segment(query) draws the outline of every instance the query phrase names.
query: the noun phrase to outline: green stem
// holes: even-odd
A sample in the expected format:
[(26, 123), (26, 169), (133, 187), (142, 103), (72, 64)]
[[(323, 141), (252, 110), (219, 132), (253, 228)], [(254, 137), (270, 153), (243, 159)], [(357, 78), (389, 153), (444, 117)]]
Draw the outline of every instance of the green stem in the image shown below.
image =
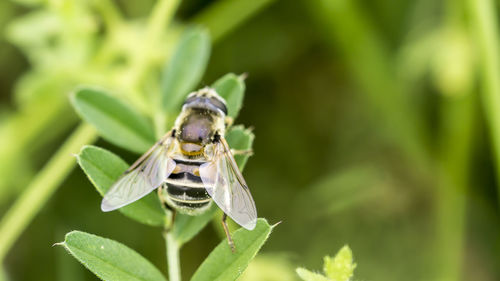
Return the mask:
[[(435, 191), (436, 213), (435, 229), (436, 229), (434, 255), (436, 259), (433, 263), (435, 267), (435, 275), (432, 280), (446, 281), (462, 280), (462, 267), (464, 260), (465, 234), (467, 217), (466, 215), (468, 186), (470, 182), (470, 165), (475, 133), (475, 93), (471, 87), (462, 87), (454, 90), (444, 87), (442, 91), (442, 100), (440, 104), (440, 121), (438, 145), (438, 180)], [(444, 30), (464, 30), (463, 21), (464, 1), (446, 0), (445, 16), (443, 22)], [(455, 41), (448, 41), (446, 47), (451, 50), (458, 48)], [(449, 66), (442, 65), (442, 70)]]
[[(55, 99), (50, 101), (50, 106), (43, 102), (38, 102), (28, 106), (8, 116), (2, 124), (2, 129), (0, 133), (0, 158), (2, 161), (0, 164), (0, 205), (9, 199), (9, 197), (21, 192), (18, 182), (15, 178), (17, 174), (14, 170), (19, 169), (20, 161), (24, 159), (28, 159), (48, 143), (59, 137), (62, 134), (68, 131), (70, 127), (76, 123), (77, 119), (67, 106), (67, 103), (60, 100)], [(54, 126), (49, 130), (46, 129), (57, 121), (59, 126)], [(59, 118), (62, 114), (67, 114), (64, 119)]]
[(203, 25), (209, 29), (212, 40), (215, 42), (219, 40), (238, 27), (243, 23), (275, 0), (255, 0), (251, 1), (245, 0), (224, 0), (222, 1), (217, 1), (208, 8), (204, 10), (194, 18), (193, 22)]
[(161, 36), (172, 20), (176, 10), (180, 3), (180, 0), (159, 0), (153, 10), (153, 11), (149, 19), (147, 27), (146, 43), (151, 42), (157, 41)]
[(500, 197), (500, 100), (500, 63), (499, 58), (500, 50), (498, 40), (497, 15), (497, 8), (493, 0), (468, 0), (469, 8), (471, 15), (472, 31), (476, 36), (476, 41), (480, 63), (482, 84), (482, 100), (486, 118), (490, 131), (495, 159), (498, 193)]
[(166, 251), (168, 267), (168, 273), (170, 281), (181, 281), (181, 276), (180, 261), (179, 256), (180, 246), (178, 242), (175, 238), (172, 231), (164, 231), (164, 236), (166, 244)]
[(82, 146), (93, 141), (97, 138), (97, 134), (94, 128), (86, 124), (81, 124), (73, 133), (62, 146), (37, 175), (30, 184), (4, 216), (0, 222), (0, 260), (1, 262), (20, 234), (32, 220), (36, 214), (66, 177), (70, 173), (76, 162), (72, 155), (78, 152)]
[(360, 1), (342, 0), (331, 1), (327, 0), (319, 0), (317, 1), (305, 1), (308, 6), (321, 25), (321, 29), (329, 43), (341, 52), (352, 75), (355, 79), (368, 104), (375, 109), (374, 113), (380, 116), (380, 121), (383, 126), (384, 133), (389, 136), (394, 143), (402, 148), (419, 172), (427, 173), (429, 165), (428, 156), (424, 141), (425, 136), (422, 123), (418, 117), (418, 113), (412, 104), (407, 90), (398, 78), (394, 60), (391, 56), (391, 51), (357, 3)]
[(132, 72), (129, 76), (133, 78), (130, 81), (132, 87), (137, 87), (146, 72), (151, 61), (151, 50), (162, 37), (172, 20), (176, 10), (181, 0), (159, 0), (152, 10), (152, 13), (147, 24), (146, 33), (142, 46), (132, 59), (134, 62), (134, 66), (130, 68)]
[(450, 280), (460, 280), (462, 270), (466, 215), (466, 197), (469, 180), (469, 166), (474, 132), (474, 111), (473, 94), (469, 92), (465, 96), (449, 98), (443, 101), (441, 108), (441, 130), (439, 164), (439, 181), (436, 190), (436, 263), (436, 273), (435, 280), (445, 281)]
[(97, 0), (92, 4), (98, 9), (102, 16), (104, 21), (110, 30), (111, 29), (112, 29), (123, 21), (123, 17), (121, 13), (113, 1), (109, 0)]

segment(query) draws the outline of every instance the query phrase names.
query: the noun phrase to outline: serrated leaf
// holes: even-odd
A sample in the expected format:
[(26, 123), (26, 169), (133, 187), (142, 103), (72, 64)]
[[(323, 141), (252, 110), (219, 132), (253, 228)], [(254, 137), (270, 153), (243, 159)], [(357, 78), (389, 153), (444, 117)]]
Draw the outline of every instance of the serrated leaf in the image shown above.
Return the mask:
[(300, 278), (305, 281), (331, 281), (331, 280), (320, 274), (312, 272), (306, 269), (302, 268), (297, 268), (296, 271)]
[(255, 229), (251, 231), (241, 228), (234, 232), (232, 236), (236, 249), (235, 253), (232, 252), (226, 240), (221, 241), (218, 246), (214, 249), (197, 270), (192, 277), (191, 281), (208, 281), (219, 280), (224, 281), (235, 280), (246, 268), (250, 262), (268, 238), (273, 227), (270, 226), (265, 219), (259, 218)]
[(145, 118), (130, 107), (119, 100), (105, 93), (103, 90), (91, 88), (78, 88), (72, 96), (71, 100), (73, 106), (79, 115), (87, 122), (93, 125), (102, 137), (114, 144), (137, 153), (143, 153), (153, 145), (155, 141), (155, 137), (152, 124)]
[[(122, 174), (129, 166), (126, 162), (114, 154), (101, 148), (93, 146), (84, 146), (77, 157), (78, 163), (88, 177), (99, 193), (103, 196), (111, 186)], [(156, 191), (137, 201), (119, 209), (126, 216), (142, 223), (154, 226), (161, 226), (166, 222), (165, 213), (161, 206)]]
[(234, 119), (237, 117), (242, 105), (244, 97), (245, 84), (242, 78), (230, 72), (215, 82), (212, 86), (216, 91), (219, 95), (225, 99), (228, 110), (228, 115)]
[(184, 244), (193, 238), (197, 234), (211, 221), (215, 214), (218, 208), (213, 202), (209, 210), (202, 214), (197, 216), (191, 216), (182, 214), (178, 214), (176, 217), (173, 230), (174, 236), (180, 245)]
[(176, 113), (179, 109), (186, 96), (199, 82), (206, 68), (210, 53), (210, 40), (207, 30), (196, 27), (186, 30), (180, 40), (180, 42), (168, 64), (166, 65), (162, 80), (161, 105), (164, 111), (170, 114)]
[(72, 231), (66, 235), (64, 242), (57, 244), (62, 246), (89, 270), (103, 280), (108, 281), (167, 281), (159, 270), (143, 257), (133, 250), (122, 244), (115, 241), (79, 231)]
[[(243, 151), (247, 150), (251, 150), (252, 148), (253, 141), (255, 137), (253, 133), (249, 129), (245, 129), (242, 125), (237, 125), (239, 126), (234, 126), (227, 132), (225, 137), (231, 149)], [(234, 155), (236, 161), (240, 169), (243, 170), (250, 155), (249, 153), (245, 155)]]
[(331, 280), (336, 281), (348, 281), (352, 278), (354, 270), (356, 265), (353, 261), (353, 257), (352, 252), (348, 246), (344, 246), (336, 255), (334, 258), (328, 256), (324, 257), (324, 272)]

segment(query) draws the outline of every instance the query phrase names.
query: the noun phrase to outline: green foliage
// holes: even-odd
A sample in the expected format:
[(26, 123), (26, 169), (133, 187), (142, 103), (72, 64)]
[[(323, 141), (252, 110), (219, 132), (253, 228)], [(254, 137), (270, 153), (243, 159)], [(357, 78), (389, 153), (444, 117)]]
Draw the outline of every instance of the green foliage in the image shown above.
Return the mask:
[(244, 97), (245, 85), (242, 76), (237, 76), (233, 73), (229, 73), (224, 76), (215, 82), (212, 86), (226, 101), (228, 110), (228, 116), (229, 116), (235, 119), (237, 116), (242, 106)]
[[(52, 275), (65, 265), (54, 262), (47, 241), (80, 223), (103, 233), (120, 232), (120, 241), (142, 241), (134, 248), (161, 266), (159, 230), (128, 221), (116, 214), (139, 205), (142, 200), (111, 214), (97, 215), (99, 197), (81, 176), (68, 176), (77, 163), (72, 155), (98, 138), (94, 128), (78, 119), (66, 96), (78, 85), (98, 85), (146, 119), (158, 139), (170, 126), (179, 108), (172, 104), (171, 112), (158, 113), (162, 108), (161, 76), (177, 76), (176, 66), (162, 72), (166, 59), (188, 49), (175, 48), (187, 27), (197, 24), (208, 29), (216, 50), (202, 84), (194, 75), (170, 80), (173, 89), (193, 78), (191, 90), (208, 84), (223, 92), (225, 87), (240, 91), (240, 71), (248, 71), (253, 79), (245, 100), (245, 123), (257, 127), (258, 156), (244, 174), (253, 192), (260, 213), (284, 220), (283, 231), (274, 231), (266, 261), (257, 256), (257, 266), (247, 268), (248, 281), (284, 281), (279, 274), (285, 271), (299, 277), (292, 268), (276, 268), (277, 249), (286, 250), (297, 263), (312, 267), (330, 246), (347, 241), (366, 262), (355, 274), (367, 280), (500, 280), (500, 250), (492, 245), (500, 245), (498, 201), (494, 187), (500, 174), (500, 130), (498, 6), (493, 0), (439, 1), (428, 0), (400, 1), (303, 0), (295, 5), (273, 0), (231, 0), (197, 1), (163, 0), (132, 1), (112, 0), (0, 0), (0, 22), (5, 40), (0, 40), (1, 89), (0, 124), (0, 257), (5, 267), (5, 280), (94, 280), (63, 250), (57, 252), (78, 270), (58, 279)], [(216, 234), (224, 236), (219, 219), (212, 219), (216, 233), (201, 230), (213, 216), (209, 213), (199, 217), (179, 216), (171, 233), (173, 245), (190, 243), (182, 255), (182, 272), (187, 278), (207, 254)], [(100, 162), (92, 158), (95, 149), (79, 155), (79, 163), (96, 187), (109, 187), (110, 177), (100, 175), (113, 161), (107, 158)], [(147, 208), (139, 208), (128, 215), (150, 225), (163, 225), (164, 212), (146, 214)], [(226, 135), (232, 148), (237, 147), (233, 133), (242, 131), (235, 125)], [(120, 154), (123, 169), (135, 156)], [(234, 117), (237, 106), (229, 105), (229, 115)], [(245, 19), (258, 12), (259, 16), (244, 24)], [(230, 68), (236, 73), (217, 78)], [(190, 90), (177, 92), (179, 101)], [(117, 154), (113, 147), (102, 141), (98, 142)], [(402, 253), (414, 253), (403, 260)], [(177, 5), (182, 11), (174, 17)], [(375, 242), (381, 251), (372, 250)], [(261, 9), (275, 1), (269, 9)]]
[(133, 250), (120, 243), (94, 235), (78, 231), (72, 231), (66, 235), (65, 241), (57, 244), (62, 246), (81, 263), (100, 278), (105, 281), (114, 281), (118, 280), (123, 281), (166, 281), (161, 272), (143, 257)]
[(297, 270), (296, 271), (300, 278), (304, 280), (305, 281), (331, 281), (330, 279), (318, 273), (312, 272), (303, 268), (297, 268)]
[(209, 58), (210, 50), (210, 41), (208, 33), (205, 29), (199, 28), (192, 28), (185, 32), (171, 59), (166, 66), (164, 74), (161, 92), (161, 105), (163, 110), (168, 113), (172, 113), (177, 111), (184, 100), (186, 94), (196, 86), (205, 70)]
[(265, 219), (259, 219), (255, 229), (251, 231), (246, 230), (242, 228), (234, 232), (232, 236), (236, 250), (234, 254), (226, 241), (221, 241), (205, 260), (192, 277), (191, 281), (210, 281), (219, 280), (224, 281), (235, 280), (245, 269), (268, 238), (274, 226), (270, 226)]
[(306, 269), (302, 268), (297, 268), (297, 274), (305, 281), (350, 281), (353, 276), (354, 269), (357, 267), (353, 260), (352, 252), (348, 246), (344, 246), (336, 255), (334, 258), (327, 256), (324, 257), (324, 261), (323, 270), (326, 276), (326, 277), (320, 274), (312, 272)]
[(328, 256), (324, 257), (324, 271), (326, 275), (331, 279), (337, 281), (348, 281), (353, 275), (354, 270), (356, 265), (353, 260), (352, 252), (348, 246), (344, 246), (336, 255), (334, 258)]
[(89, 88), (81, 88), (76, 90), (71, 100), (75, 109), (84, 120), (94, 126), (102, 137), (111, 142), (117, 145), (135, 152), (142, 153), (151, 147), (155, 143), (154, 131), (150, 122), (121, 101), (107, 94), (101, 90)]
[[(246, 129), (241, 125), (232, 127), (227, 133), (226, 138), (231, 148), (237, 150), (246, 151), (251, 150), (254, 138), (255, 138), (254, 134), (252, 133), (250, 129)], [(247, 154), (241, 155), (242, 154), (234, 156), (237, 163), (241, 170), (243, 170), (250, 155), (251, 154)]]
[[(152, 123), (120, 100), (100, 90), (88, 87), (79, 89), (72, 95), (72, 104), (81, 117), (96, 128), (100, 135), (110, 142), (135, 152), (143, 152), (155, 143), (154, 132)], [(161, 108), (153, 108), (157, 129), (161, 130), (165, 121), (165, 113), (170, 114), (177, 113), (182, 102), (188, 93), (197, 83), (206, 66), (210, 47), (207, 33), (202, 29), (197, 28), (186, 31), (170, 62), (166, 67), (161, 98), (163, 102), (168, 101), (168, 106)], [(269, 235), (271, 228), (265, 221), (261, 220), (255, 231), (238, 230), (234, 237), (237, 247), (241, 247), (241, 253), (228, 257), (226, 241), (221, 242), (220, 246), (212, 253), (206, 263), (219, 263), (224, 259), (227, 269), (220, 268), (212, 269), (210, 274), (217, 274), (224, 278), (236, 278), (255, 255)], [(109, 151), (93, 146), (85, 146), (76, 158), (80, 166), (102, 196), (128, 167), (127, 163)], [(166, 236), (169, 263), (170, 279), (179, 279), (178, 251), (181, 246), (193, 238), (213, 217), (218, 208), (214, 204), (207, 212), (198, 216), (178, 215), (172, 228)], [(152, 193), (129, 205), (119, 209), (123, 214), (135, 220), (149, 225), (170, 227), (167, 221), (166, 210), (163, 210), (156, 194)], [(241, 108), (245, 87), (242, 79), (232, 74), (228, 74), (217, 81), (214, 86), (219, 94), (228, 100), (228, 110), (235, 118)], [(231, 128), (227, 133), (227, 141), (233, 149), (244, 150), (251, 150), (254, 135), (247, 129), (240, 125)], [(98, 263), (96, 268), (85, 265), (99, 276), (115, 276), (116, 270), (105, 266), (99, 267)], [(236, 159), (242, 170), (249, 155), (238, 155)], [(79, 255), (72, 253), (81, 261), (85, 259)], [(89, 247), (90, 255), (96, 248)], [(200, 273), (208, 270), (201, 266)], [(197, 279), (207, 274), (199, 273)], [(130, 263), (130, 269), (135, 267)]]
[(213, 203), (209, 210), (202, 214), (197, 216), (190, 216), (182, 214), (178, 214), (175, 220), (174, 226), (172, 230), (175, 238), (181, 246), (193, 238), (197, 234), (211, 221), (215, 214), (218, 209), (217, 205)]
[[(123, 173), (129, 166), (127, 163), (113, 153), (101, 148), (93, 146), (84, 146), (77, 156), (78, 163), (98, 192), (103, 196), (111, 186)], [(160, 204), (157, 194), (153, 192), (137, 201), (119, 209), (126, 216), (142, 223), (155, 226), (163, 226), (166, 220), (165, 213)]]
[[(174, 117), (187, 93), (196, 87), (206, 67), (210, 51), (210, 39), (207, 31), (202, 28), (192, 28), (185, 32), (163, 75), (161, 96), (150, 89), (159, 89), (158, 65), (170, 56), (172, 43), (179, 32), (185, 28), (182, 24), (169, 25), (179, 1), (160, 0), (153, 8), (149, 19), (135, 18), (131, 21), (126, 20), (119, 9), (110, 1), (56, 1), (16, 0), (31, 7), (23, 11), (6, 29), (7, 38), (24, 52), (31, 68), (17, 84), (14, 99), (21, 113), (8, 127), (22, 128), (21, 138), (15, 130), (15, 137), (8, 140), (8, 158), (2, 157), (8, 165), (2, 165), (0, 173), (13, 178), (18, 176), (10, 171), (20, 170), (28, 183), (31, 163), (21, 162), (27, 159), (26, 146), (34, 152), (43, 147), (51, 140), (57, 139), (75, 125), (77, 118), (68, 105), (66, 94), (77, 85), (100, 85), (109, 92), (94, 87), (78, 88), (71, 97), (72, 107), (87, 124), (80, 125), (50, 162), (28, 187), (2, 224), (2, 229), (14, 229), (7, 239), (2, 239), (1, 254), (2, 258), (17, 237), (75, 165), (71, 157), (83, 144), (94, 142), (98, 134), (111, 143), (137, 153), (142, 153), (153, 144), (161, 127), (142, 115), (149, 113), (158, 122), (156, 110), (163, 111), (167, 118), (166, 125)], [(70, 232), (62, 245), (103, 280), (165, 280), (157, 270), (148, 272), (152, 265), (119, 243), (80, 232)], [(127, 163), (111, 152), (94, 146), (83, 146), (76, 161), (102, 196), (127, 167)], [(159, 226), (165, 223), (165, 213), (158, 202), (157, 194), (152, 194), (118, 210), (129, 217), (144, 224)], [(180, 245), (193, 238), (210, 220), (217, 209), (215, 205), (208, 213), (198, 217), (179, 216), (174, 230)], [(228, 99), (230, 115), (236, 117), (243, 99), (244, 85), (242, 79), (232, 86), (220, 88), (220, 93)], [(241, 127), (241, 134), (235, 133), (229, 142), (250, 150), (253, 136)], [(231, 25), (237, 26), (259, 9), (264, 3), (247, 5), (244, 16), (233, 16)], [(142, 276), (132, 276), (123, 270), (131, 269), (136, 264)], [(111, 249), (108, 256), (101, 256), (97, 244)], [(249, 156), (242, 156), (238, 162), (243, 164)], [(239, 0), (227, 6), (242, 6)], [(16, 178), (17, 185), (24, 186), (23, 182)], [(222, 29), (227, 30), (235, 27), (225, 25)], [(8, 183), (2, 175), (1, 185)], [(161, 108), (151, 108), (158, 103)], [(118, 259), (111, 261), (114, 254)], [(218, 35), (217, 27), (212, 27)]]
[(295, 271), (295, 266), (292, 262), (288, 254), (266, 251), (266, 253), (262, 253), (256, 256), (250, 263), (248, 267), (238, 279), (238, 281), (295, 281), (300, 280)]

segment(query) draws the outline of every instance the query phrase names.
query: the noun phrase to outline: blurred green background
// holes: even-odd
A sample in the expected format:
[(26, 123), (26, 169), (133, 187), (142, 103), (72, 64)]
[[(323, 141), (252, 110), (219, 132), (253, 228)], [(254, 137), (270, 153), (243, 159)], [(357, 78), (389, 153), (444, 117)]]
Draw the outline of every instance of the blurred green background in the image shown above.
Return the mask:
[[(323, 255), (333, 255), (346, 243), (352, 248), (357, 265), (355, 280), (500, 280), (500, 228), (498, 180), (500, 163), (500, 67), (498, 39), (498, 3), (492, 0), (404, 1), (376, 0), (215, 1), (195, 0), (181, 2), (169, 28), (152, 30), (151, 44), (143, 44), (155, 6), (169, 1), (81, 0), (18, 0), (0, 1), (0, 213), (5, 214), (76, 127), (79, 120), (68, 103), (68, 93), (81, 83), (99, 85), (123, 94), (134, 104), (134, 93), (158, 91), (158, 74), (184, 26), (195, 23), (206, 26), (212, 35), (213, 47), (209, 65), (200, 87), (208, 85), (226, 73), (248, 73), (245, 103), (237, 122), (255, 128), (254, 154), (244, 172), (261, 216), (273, 223), (282, 221), (240, 280), (298, 280), (294, 271), (297, 265), (320, 271)], [(164, 243), (158, 229), (138, 224), (116, 212), (103, 214), (99, 208), (101, 198), (80, 169), (76, 168), (65, 179), (10, 248), (3, 259), (3, 279), (8, 280), (97, 280), (94, 276), (53, 243), (62, 241), (65, 233), (76, 229), (115, 239), (137, 250), (165, 272)], [(183, 277), (189, 277), (220, 240), (218, 223), (213, 223), (181, 251)], [(97, 145), (110, 149), (131, 162), (138, 157), (98, 139)]]

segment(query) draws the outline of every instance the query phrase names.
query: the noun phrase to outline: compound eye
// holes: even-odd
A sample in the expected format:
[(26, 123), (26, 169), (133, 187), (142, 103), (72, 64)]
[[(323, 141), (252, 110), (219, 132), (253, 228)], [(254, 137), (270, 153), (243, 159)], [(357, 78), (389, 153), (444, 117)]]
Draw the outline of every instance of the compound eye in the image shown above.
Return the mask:
[(188, 104), (196, 100), (197, 98), (198, 100), (198, 96), (196, 95), (194, 95), (189, 97), (185, 100), (184, 104)]
[(212, 104), (224, 112), (225, 115), (227, 115), (227, 108), (225, 104), (218, 99), (213, 97), (210, 98), (210, 103)]

